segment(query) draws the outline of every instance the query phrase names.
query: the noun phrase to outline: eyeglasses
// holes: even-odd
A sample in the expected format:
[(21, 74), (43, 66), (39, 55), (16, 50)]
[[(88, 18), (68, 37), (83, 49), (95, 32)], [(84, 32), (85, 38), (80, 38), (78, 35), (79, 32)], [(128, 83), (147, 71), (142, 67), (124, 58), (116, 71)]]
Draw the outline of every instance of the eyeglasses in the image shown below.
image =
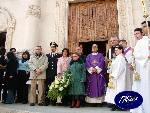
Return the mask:
[(114, 42), (119, 40), (111, 40), (108, 42)]
[(77, 56), (71, 56), (74, 57), (79, 57)]

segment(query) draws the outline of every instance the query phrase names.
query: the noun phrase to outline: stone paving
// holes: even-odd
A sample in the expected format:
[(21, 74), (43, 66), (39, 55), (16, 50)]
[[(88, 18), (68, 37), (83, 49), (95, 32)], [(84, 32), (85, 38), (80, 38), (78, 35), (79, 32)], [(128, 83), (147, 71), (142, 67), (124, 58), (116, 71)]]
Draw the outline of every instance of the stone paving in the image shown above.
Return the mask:
[(73, 108), (58, 106), (30, 106), (27, 104), (23, 105), (25, 104), (18, 104), (6, 105), (1, 103), (0, 106), (0, 113), (131, 113), (128, 111), (129, 112), (125, 111), (110, 111), (110, 109), (105, 107), (85, 107), (77, 108)]

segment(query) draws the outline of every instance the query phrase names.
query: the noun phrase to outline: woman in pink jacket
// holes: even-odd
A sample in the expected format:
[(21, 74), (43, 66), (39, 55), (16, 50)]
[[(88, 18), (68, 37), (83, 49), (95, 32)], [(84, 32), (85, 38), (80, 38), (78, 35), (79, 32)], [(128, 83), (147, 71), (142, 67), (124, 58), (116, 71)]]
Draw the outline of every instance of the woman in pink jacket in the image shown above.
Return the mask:
[[(65, 48), (62, 50), (62, 57), (58, 58), (57, 67), (57, 77), (59, 78), (63, 75), (63, 71), (64, 73), (69, 67), (69, 66), (71, 59), (69, 56), (69, 49)], [(67, 101), (65, 100), (68, 100), (67, 96), (63, 98), (62, 101), (63, 105), (67, 105)], [(57, 99), (57, 103), (61, 103), (61, 99)]]

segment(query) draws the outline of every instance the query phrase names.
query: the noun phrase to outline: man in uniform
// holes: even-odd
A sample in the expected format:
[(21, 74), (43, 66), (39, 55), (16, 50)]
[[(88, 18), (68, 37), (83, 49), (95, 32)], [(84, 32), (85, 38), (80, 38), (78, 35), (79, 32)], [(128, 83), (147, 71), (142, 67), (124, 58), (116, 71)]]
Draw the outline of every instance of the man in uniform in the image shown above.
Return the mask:
[(57, 76), (57, 64), (58, 58), (61, 56), (57, 53), (56, 52), (58, 45), (54, 42), (52, 42), (50, 43), (51, 51), (49, 54), (46, 54), (48, 58), (48, 64), (49, 62), (48, 67), (46, 71), (46, 93), (45, 104), (48, 105), (49, 105), (51, 101), (52, 106), (53, 104), (54, 106), (56, 102), (51, 100), (48, 99), (50, 98), (47, 98), (47, 96), (49, 88), (48, 86), (55, 80), (55, 76)]

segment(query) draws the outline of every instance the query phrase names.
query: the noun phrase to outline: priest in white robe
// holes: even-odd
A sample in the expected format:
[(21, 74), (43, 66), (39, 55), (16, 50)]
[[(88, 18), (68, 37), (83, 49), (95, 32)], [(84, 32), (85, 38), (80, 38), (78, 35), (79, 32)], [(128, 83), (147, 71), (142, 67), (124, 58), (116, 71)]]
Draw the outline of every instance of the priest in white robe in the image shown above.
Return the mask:
[(126, 40), (120, 40), (119, 45), (123, 46), (124, 50), (124, 55), (126, 59), (127, 63), (127, 67), (126, 82), (126, 89), (127, 91), (131, 91), (132, 89), (133, 79), (133, 75), (132, 64), (131, 66), (133, 59), (133, 49), (132, 48), (128, 46), (128, 44)]
[(108, 103), (114, 104), (112, 107), (112, 111), (114, 111), (118, 109), (116, 105), (115, 107), (115, 102), (114, 103), (115, 96), (119, 93), (123, 91), (125, 91), (126, 87), (126, 62), (125, 58), (123, 54), (123, 47), (119, 45), (115, 47), (115, 52), (117, 56), (116, 56), (115, 60), (112, 61), (111, 70), (110, 77), (107, 90), (105, 98), (105, 101)]
[[(147, 36), (143, 36), (142, 38), (138, 40), (134, 49), (134, 55), (135, 59), (136, 71), (139, 75), (140, 77), (140, 79), (136, 79), (133, 81), (133, 85), (132, 90), (137, 92), (141, 94), (143, 98), (143, 102), (142, 105), (135, 109), (132, 109), (131, 112), (134, 113), (150, 113), (150, 56), (149, 58), (150, 54), (150, 40)], [(133, 78), (138, 75), (136, 74), (134, 74)]]

